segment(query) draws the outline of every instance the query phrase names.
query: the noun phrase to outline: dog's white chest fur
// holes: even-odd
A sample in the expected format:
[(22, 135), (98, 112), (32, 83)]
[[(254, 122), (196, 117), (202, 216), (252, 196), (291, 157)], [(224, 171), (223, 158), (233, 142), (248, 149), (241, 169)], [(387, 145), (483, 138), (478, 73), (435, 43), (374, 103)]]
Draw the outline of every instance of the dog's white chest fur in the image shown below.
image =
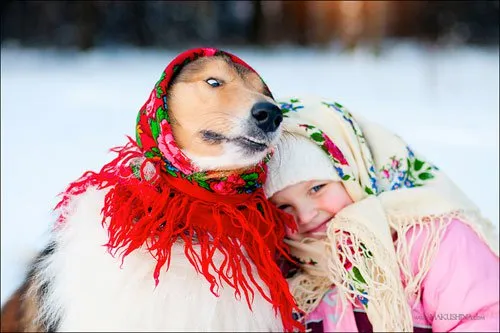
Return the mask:
[(229, 287), (220, 290), (220, 297), (215, 297), (211, 292), (208, 284), (203, 275), (197, 273), (184, 256), (182, 245), (173, 245), (170, 269), (163, 269), (158, 287), (154, 285), (153, 272), (156, 262), (149, 253), (136, 251), (127, 256), (120, 269), (121, 260), (111, 256), (103, 245), (107, 242), (107, 232), (101, 225), (101, 210), (106, 192), (90, 189), (74, 202), (72, 214), (67, 219), (64, 227), (57, 235), (55, 253), (48, 257), (42, 278), (52, 282), (44, 308), (46, 314), (58, 313), (60, 317), (59, 331), (283, 331), (280, 317), (276, 316), (270, 304), (256, 291), (251, 313), (244, 298), (237, 300), (234, 295), (234, 290)]

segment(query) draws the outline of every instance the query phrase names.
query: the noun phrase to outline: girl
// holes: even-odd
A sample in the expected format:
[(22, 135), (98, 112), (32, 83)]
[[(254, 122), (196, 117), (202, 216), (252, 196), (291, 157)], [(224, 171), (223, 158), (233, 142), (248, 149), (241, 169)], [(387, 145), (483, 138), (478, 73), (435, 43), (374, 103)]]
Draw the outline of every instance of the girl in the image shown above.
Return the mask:
[(498, 235), (491, 222), (482, 217), (478, 209), (443, 172), (417, 154), (400, 138), (380, 126), (352, 115), (342, 105), (312, 98), (300, 99), (293, 98), (281, 104), (285, 118), (283, 138), (270, 161), (265, 193), (272, 202), (295, 218), (297, 229), (286, 231), (292, 256), (299, 264), (299, 269), (288, 275), (290, 288), (299, 306), (305, 313), (304, 320), (308, 328), (317, 331), (499, 331), (499, 274)]

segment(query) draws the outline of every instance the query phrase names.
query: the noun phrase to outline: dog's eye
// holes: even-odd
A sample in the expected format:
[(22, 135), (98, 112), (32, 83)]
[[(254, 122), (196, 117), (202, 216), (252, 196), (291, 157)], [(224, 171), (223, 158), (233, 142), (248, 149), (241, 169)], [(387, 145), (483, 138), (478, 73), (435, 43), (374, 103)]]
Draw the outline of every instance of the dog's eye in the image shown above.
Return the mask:
[(218, 87), (222, 85), (222, 84), (219, 80), (212, 78), (207, 79), (206, 81), (210, 86), (214, 87)]

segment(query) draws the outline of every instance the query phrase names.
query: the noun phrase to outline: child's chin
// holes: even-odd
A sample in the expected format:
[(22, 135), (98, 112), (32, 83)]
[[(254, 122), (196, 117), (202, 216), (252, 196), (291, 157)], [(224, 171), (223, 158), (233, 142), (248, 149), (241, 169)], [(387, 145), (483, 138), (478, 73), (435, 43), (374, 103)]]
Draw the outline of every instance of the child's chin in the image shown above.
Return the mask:
[(316, 231), (311, 233), (307, 235), (308, 238), (321, 239), (326, 237), (326, 230), (324, 231)]
[(315, 229), (311, 231), (302, 234), (298, 232), (293, 233), (288, 230), (286, 235), (289, 239), (297, 241), (301, 241), (304, 239), (322, 239), (326, 237), (327, 223), (324, 223)]
[(322, 239), (326, 237), (326, 228), (324, 231), (318, 230), (319, 231), (310, 232), (301, 235), (301, 239), (306, 239), (304, 238), (313, 239)]

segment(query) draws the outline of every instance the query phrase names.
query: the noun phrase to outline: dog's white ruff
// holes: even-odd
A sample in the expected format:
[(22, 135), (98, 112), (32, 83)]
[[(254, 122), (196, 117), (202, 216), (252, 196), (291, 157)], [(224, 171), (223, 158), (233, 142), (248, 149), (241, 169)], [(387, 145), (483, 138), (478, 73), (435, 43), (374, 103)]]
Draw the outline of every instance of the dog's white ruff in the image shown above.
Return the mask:
[[(61, 317), (59, 331), (283, 331), (280, 316), (276, 316), (270, 304), (256, 290), (253, 305), (253, 313), (249, 310), (245, 299), (237, 300), (234, 295), (234, 290), (228, 286), (220, 291), (220, 297), (215, 297), (210, 291), (209, 285), (202, 274), (198, 274), (185, 257), (182, 244), (175, 244), (172, 249), (171, 265), (168, 271), (163, 268), (158, 287), (154, 286), (153, 272), (156, 261), (147, 251), (137, 250), (126, 257), (121, 269), (121, 260), (111, 256), (103, 245), (107, 240), (107, 231), (101, 225), (101, 210), (106, 192), (89, 188), (87, 192), (76, 198), (71, 204), (71, 213), (67, 216), (64, 227), (56, 233), (56, 246), (54, 254), (48, 257), (42, 265), (38, 282), (51, 281), (53, 286), (48, 291), (47, 302), (43, 305), (42, 313), (50, 318), (57, 314)], [(256, 273), (256, 280), (260, 281)]]

